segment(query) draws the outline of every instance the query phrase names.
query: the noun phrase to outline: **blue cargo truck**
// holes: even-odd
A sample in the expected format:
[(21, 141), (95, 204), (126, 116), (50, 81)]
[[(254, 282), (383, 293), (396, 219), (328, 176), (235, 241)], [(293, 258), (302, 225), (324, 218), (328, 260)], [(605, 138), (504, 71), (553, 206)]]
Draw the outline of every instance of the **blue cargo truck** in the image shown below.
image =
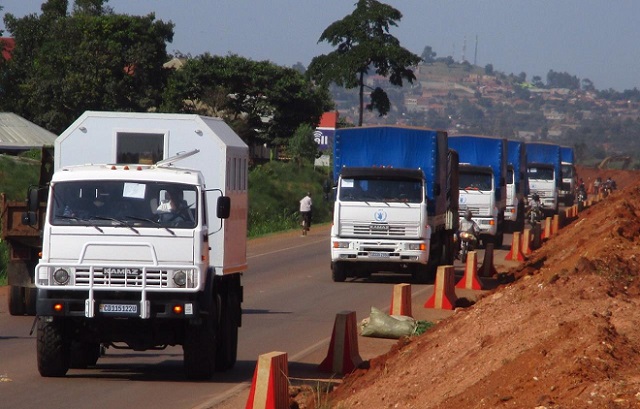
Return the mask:
[(530, 195), (537, 193), (544, 207), (544, 212), (548, 215), (557, 213), (558, 209), (558, 194), (561, 183), (561, 159), (560, 146), (550, 143), (525, 143), (527, 162), (527, 174)]
[(408, 273), (421, 282), (431, 280), (439, 264), (453, 264), (454, 252), (453, 238), (458, 225), (457, 153), (448, 149), (447, 132), (419, 128), (377, 126), (337, 129), (334, 142), (334, 175), (336, 187), (333, 226), (331, 232), (331, 264), (333, 281), (339, 282), (351, 277), (366, 277), (376, 272)]
[(525, 202), (528, 192), (528, 183), (526, 178), (527, 162), (524, 141), (507, 140), (507, 153), (506, 198), (505, 222), (508, 231), (518, 231), (524, 229), (525, 209)]
[(471, 135), (458, 135), (449, 137), (449, 147), (457, 151), (459, 156), (459, 205), (460, 217), (464, 217), (464, 212), (471, 210), (473, 220), (478, 224), (480, 231), (480, 239), (483, 243), (492, 242), (498, 247), (502, 246), (504, 237), (504, 214), (506, 207), (506, 185), (505, 180), (507, 164), (507, 139), (487, 136)]
[(574, 153), (573, 148), (565, 146), (560, 146), (561, 160), (561, 179), (562, 177), (561, 187), (559, 193), (559, 202), (563, 203), (566, 206), (572, 206), (575, 200), (576, 194), (576, 184), (577, 186)]

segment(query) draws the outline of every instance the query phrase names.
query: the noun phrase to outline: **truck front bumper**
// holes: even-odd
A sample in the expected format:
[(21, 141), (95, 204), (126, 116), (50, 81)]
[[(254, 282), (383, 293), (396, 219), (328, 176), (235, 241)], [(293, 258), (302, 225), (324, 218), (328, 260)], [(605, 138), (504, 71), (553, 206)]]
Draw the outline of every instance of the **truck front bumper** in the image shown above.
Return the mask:
[(331, 250), (333, 262), (342, 261), (347, 261), (351, 262), (360, 261), (390, 263), (408, 263), (427, 264), (429, 258), (430, 240), (399, 241), (370, 239), (359, 240), (361, 239), (337, 238), (332, 239), (332, 246)]

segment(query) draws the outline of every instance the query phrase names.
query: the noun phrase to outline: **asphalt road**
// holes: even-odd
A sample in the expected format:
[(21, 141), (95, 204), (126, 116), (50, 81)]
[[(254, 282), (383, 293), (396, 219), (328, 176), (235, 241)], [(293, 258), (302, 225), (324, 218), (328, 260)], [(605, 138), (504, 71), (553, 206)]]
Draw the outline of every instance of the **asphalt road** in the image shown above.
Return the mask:
[[(409, 276), (375, 276), (371, 279), (333, 283), (330, 275), (329, 226), (314, 227), (307, 238), (293, 232), (250, 241), (248, 248), (249, 269), (244, 275), (243, 325), (241, 329), (237, 364), (233, 370), (219, 374), (209, 382), (189, 382), (183, 375), (181, 346), (158, 351), (137, 352), (110, 348), (94, 369), (70, 370), (65, 378), (41, 378), (37, 370), (35, 333), (30, 335), (33, 317), (12, 317), (7, 313), (6, 288), (0, 297), (0, 406), (14, 409), (38, 407), (57, 408), (129, 408), (133, 407), (174, 408), (215, 407), (248, 388), (259, 355), (274, 351), (288, 352), (289, 375), (303, 377), (315, 369), (326, 353), (336, 314), (344, 310), (355, 311), (358, 320), (368, 316), (372, 306), (384, 310), (389, 308), (393, 285), (409, 280)], [(433, 286), (413, 284), (412, 296), (425, 298)], [(510, 235), (504, 243), (510, 243)]]

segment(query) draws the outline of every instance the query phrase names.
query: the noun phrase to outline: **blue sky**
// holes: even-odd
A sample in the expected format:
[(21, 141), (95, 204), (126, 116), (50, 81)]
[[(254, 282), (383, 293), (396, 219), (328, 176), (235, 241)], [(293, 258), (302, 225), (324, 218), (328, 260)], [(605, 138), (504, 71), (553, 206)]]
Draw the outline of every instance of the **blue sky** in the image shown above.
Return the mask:
[[(477, 35), (477, 65), (493, 64), (495, 70), (517, 74), (525, 72), (529, 81), (535, 74), (545, 80), (548, 71), (567, 72), (581, 79), (589, 78), (599, 90), (611, 88), (619, 91), (640, 87), (640, 1), (633, 0), (399, 0), (383, 1), (401, 11), (404, 17), (391, 32), (409, 50), (420, 55), (426, 45), (430, 45), (439, 57), (452, 56), (457, 60), (461, 59), (466, 38), (466, 59), (473, 63)], [(118, 13), (144, 15), (154, 12), (157, 18), (175, 23), (174, 41), (166, 47), (169, 52), (180, 51), (194, 56), (207, 52), (217, 55), (232, 53), (256, 60), (269, 60), (277, 64), (290, 66), (298, 62), (307, 66), (313, 57), (332, 51), (326, 43), (317, 43), (322, 32), (328, 25), (352, 12), (356, 0), (112, 0), (107, 3)], [(11, 13), (19, 17), (32, 13), (40, 13), (41, 0), (1, 0), (2, 14)]]

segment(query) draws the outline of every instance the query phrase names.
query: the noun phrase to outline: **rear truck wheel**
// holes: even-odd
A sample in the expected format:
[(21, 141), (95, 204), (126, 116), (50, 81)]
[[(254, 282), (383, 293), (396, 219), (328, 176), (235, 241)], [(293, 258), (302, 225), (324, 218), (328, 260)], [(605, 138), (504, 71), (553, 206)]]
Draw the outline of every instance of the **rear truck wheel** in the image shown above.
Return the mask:
[[(217, 333), (217, 344), (215, 362), (215, 370), (219, 372), (230, 370), (235, 365), (237, 358), (238, 330), (239, 322), (239, 317), (241, 313), (239, 298), (234, 291), (221, 295), (221, 310), (220, 322)], [(230, 286), (226, 286), (228, 292)]]
[(20, 316), (26, 314), (26, 305), (24, 300), (24, 296), (23, 287), (15, 286), (10, 286), (8, 305), (9, 303), (9, 311), (10, 315), (15, 316)]
[(38, 289), (34, 287), (25, 288), (25, 306), (26, 314), (30, 316), (36, 316), (36, 309)]
[(101, 354), (101, 347), (100, 343), (94, 342), (87, 342), (75, 341), (71, 343), (70, 360), (70, 368), (79, 369), (85, 369), (91, 366), (95, 366)]
[(207, 380), (211, 378), (215, 370), (216, 344), (216, 339), (214, 330), (209, 317), (203, 317), (199, 324), (187, 324), (186, 332), (183, 347), (185, 376), (191, 380)]
[(331, 264), (332, 274), (332, 278), (334, 282), (343, 282), (347, 279), (346, 272), (346, 268), (344, 264), (344, 263), (339, 262), (335, 262)]
[(65, 338), (65, 324), (63, 319), (54, 317), (50, 321), (44, 318), (38, 318), (37, 339), (37, 364), (40, 375), (44, 377), (60, 377), (65, 376), (70, 366), (70, 350), (68, 341)]

